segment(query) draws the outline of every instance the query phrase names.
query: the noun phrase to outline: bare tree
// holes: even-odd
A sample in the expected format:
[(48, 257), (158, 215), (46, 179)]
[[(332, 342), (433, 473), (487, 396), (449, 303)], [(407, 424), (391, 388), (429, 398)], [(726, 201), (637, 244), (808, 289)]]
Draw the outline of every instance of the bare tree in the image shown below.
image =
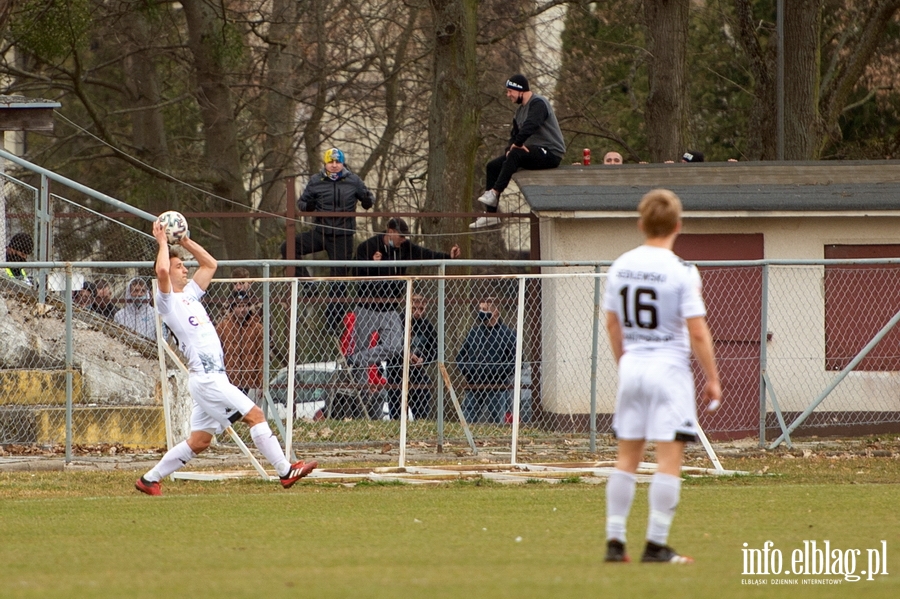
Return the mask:
[[(840, 142), (841, 135), (840, 120), (850, 104), (852, 95), (857, 92), (864, 73), (884, 45), (888, 27), (900, 8), (900, 0), (881, 0), (863, 5), (843, 0), (798, 0), (785, 3), (785, 108), (785, 159), (808, 160), (820, 158), (828, 147)], [(766, 25), (753, 16), (753, 3), (749, 0), (733, 0), (739, 24), (739, 38), (754, 76), (754, 101), (748, 126), (749, 135), (748, 158), (774, 159), (776, 132), (774, 29), (774, 18)], [(873, 89), (864, 97), (869, 98), (877, 91)]]
[(651, 160), (659, 162), (679, 157), (685, 148), (687, 115), (687, 92), (686, 55), (688, 32), (690, 0), (656, 0), (644, 2), (644, 14), (647, 36), (649, 91), (646, 104), (647, 138)]
[[(188, 31), (188, 46), (194, 58), (193, 68), (196, 79), (195, 95), (204, 126), (205, 150), (205, 175), (212, 193), (229, 201), (223, 206), (226, 212), (245, 212), (250, 203), (242, 178), (242, 168), (234, 103), (231, 91), (226, 63), (229, 51), (233, 51), (237, 42), (224, 14), (217, 12), (214, 5), (200, 0), (190, 0), (182, 3)], [(233, 259), (254, 257), (257, 253), (249, 221), (237, 218), (225, 218), (222, 223), (225, 256)]]
[[(122, 10), (122, 19), (124, 32), (123, 41), (124, 54), (125, 90), (134, 109), (131, 113), (132, 129), (132, 149), (137, 158), (162, 172), (169, 172), (171, 164), (162, 106), (161, 86), (155, 63), (156, 52), (153, 40), (157, 33), (153, 21), (144, 10)], [(175, 194), (170, 181), (149, 175), (145, 180), (148, 211), (157, 215), (174, 205)]]
[(747, 57), (751, 74), (755, 83), (752, 92), (755, 98), (748, 119), (748, 144), (744, 151), (744, 158), (752, 160), (773, 160), (777, 158), (777, 112), (771, 108), (776, 105), (775, 56), (775, 44), (765, 48), (756, 32), (760, 24), (754, 19), (749, 0), (736, 0), (735, 4), (738, 38), (740, 45)]
[(818, 61), (822, 0), (796, 0), (785, 3), (784, 46), (784, 82), (785, 110), (784, 117), (785, 139), (784, 157), (788, 160), (810, 159), (814, 156), (817, 143), (817, 130), (821, 129), (818, 112)]
[[(429, 158), (425, 207), (427, 211), (442, 212), (471, 209), (475, 159), (478, 142), (479, 107), (476, 45), (478, 0), (430, 0), (433, 66), (431, 88), (432, 93), (428, 124)], [(431, 218), (425, 220), (424, 228), (427, 233), (447, 233), (455, 226), (445, 219)]]

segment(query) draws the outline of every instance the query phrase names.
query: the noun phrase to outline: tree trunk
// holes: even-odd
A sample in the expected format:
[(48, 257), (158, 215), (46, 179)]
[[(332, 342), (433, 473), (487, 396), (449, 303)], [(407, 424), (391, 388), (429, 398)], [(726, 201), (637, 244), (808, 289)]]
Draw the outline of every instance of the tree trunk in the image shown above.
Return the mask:
[[(187, 0), (182, 3), (188, 29), (188, 45), (194, 60), (193, 64), (196, 80), (195, 94), (201, 114), (205, 144), (206, 178), (213, 194), (228, 201), (215, 201), (214, 205), (222, 207), (225, 212), (246, 212), (250, 206), (248, 194), (243, 183), (234, 104), (224, 63), (229, 43), (224, 15), (216, 14), (215, 5), (199, 0)], [(238, 259), (254, 258), (257, 254), (250, 220), (245, 218), (222, 218), (221, 225), (223, 258)]]
[(309, 8), (315, 19), (314, 24), (305, 26), (303, 33), (304, 39), (311, 40), (314, 47), (314, 56), (308, 60), (309, 79), (309, 85), (314, 88), (313, 96), (307, 120), (303, 132), (303, 139), (306, 152), (306, 164), (307, 172), (313, 173), (322, 168), (322, 155), (320, 151), (321, 137), (321, 126), (325, 113), (327, 102), (328, 82), (327, 77), (329, 70), (327, 48), (327, 19), (325, 13), (324, 0), (311, 0)]
[[(267, 62), (265, 104), (265, 127), (261, 211), (281, 213), (286, 209), (285, 174), (294, 172), (293, 124), (297, 107), (293, 92), (295, 82), (294, 73), (296, 66), (296, 27), (299, 3), (292, 0), (273, 0), (268, 32)], [(277, 221), (264, 218), (260, 224), (261, 238), (275, 237), (283, 230)]]
[[(777, 112), (774, 108), (776, 104), (776, 68), (774, 52), (765, 50), (757, 34), (757, 24), (754, 19), (750, 0), (734, 0), (738, 24), (738, 39), (747, 56), (754, 83), (753, 90), (753, 101), (747, 124), (748, 134), (748, 144), (744, 152), (744, 158), (751, 160), (777, 160)], [(768, 47), (774, 48), (774, 43)]]
[(810, 160), (816, 157), (819, 124), (818, 101), (819, 67), (819, 40), (822, 0), (792, 0), (784, 3), (784, 96), (785, 100), (784, 115), (784, 156), (786, 160)]
[[(164, 118), (160, 107), (162, 102), (159, 79), (154, 59), (154, 31), (144, 12), (137, 10), (124, 11), (125, 39), (125, 87), (135, 110), (131, 113), (132, 129), (132, 143), (138, 159), (163, 172), (170, 173), (170, 160)], [(141, 187), (146, 201), (146, 208), (150, 213), (158, 214), (173, 207), (175, 195), (172, 183), (162, 178), (147, 178)]]
[(678, 159), (686, 148), (687, 96), (686, 61), (690, 0), (652, 0), (644, 2), (645, 23), (647, 30), (647, 47), (650, 57), (648, 63), (649, 89), (646, 106), (646, 125), (650, 155), (653, 162)]
[[(476, 61), (477, 0), (431, 0), (433, 24), (433, 55), (432, 96), (429, 109), (428, 133), (429, 149), (425, 210), (429, 212), (466, 211), (471, 210), (473, 201), (475, 156), (478, 145), (478, 128), (479, 112)], [(457, 232), (467, 225), (456, 219), (424, 218), (422, 224), (425, 234)]]
[(877, 0), (868, 10), (861, 26), (858, 41), (847, 57), (840, 61), (836, 61), (839, 66), (837, 73), (822, 82), (821, 96), (819, 104), (823, 122), (822, 136), (816, 148), (816, 158), (820, 157), (826, 145), (831, 142), (840, 142), (841, 133), (839, 120), (851, 95), (880, 45), (885, 42), (887, 29), (900, 7), (900, 0)]

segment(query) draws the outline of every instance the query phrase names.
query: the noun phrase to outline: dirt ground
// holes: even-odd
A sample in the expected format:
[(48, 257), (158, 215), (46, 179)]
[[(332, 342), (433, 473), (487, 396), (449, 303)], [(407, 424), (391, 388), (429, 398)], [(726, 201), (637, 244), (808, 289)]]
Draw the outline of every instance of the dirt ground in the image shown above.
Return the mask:
[[(146, 470), (161, 457), (164, 448), (135, 450), (116, 445), (74, 446), (71, 458), (67, 463), (64, 446), (47, 447), (6, 445), (0, 447), (0, 472), (21, 471), (49, 471)], [(790, 448), (784, 445), (774, 449), (761, 448), (756, 438), (712, 443), (718, 458), (727, 464), (729, 458), (776, 457), (780, 459), (807, 458), (811, 456), (880, 457), (900, 459), (900, 435), (882, 435), (877, 437), (855, 438), (804, 438), (796, 440)], [(518, 448), (517, 463), (531, 464), (608, 462), (615, 459), (615, 445), (610, 435), (598, 437), (597, 452), (591, 452), (587, 440), (561, 439), (525, 442)], [(511, 463), (511, 454), (508, 446), (478, 445), (477, 455), (464, 443), (446, 443), (440, 452), (435, 444), (414, 441), (406, 449), (406, 464), (410, 466), (444, 465), (481, 467)], [(360, 446), (327, 448), (297, 446), (297, 458), (318, 460), (322, 468), (384, 468), (398, 465), (399, 451), (396, 444), (385, 443)], [(250, 468), (249, 461), (232, 446), (220, 445), (209, 450), (190, 463), (189, 471), (214, 471), (245, 470)], [(712, 468), (712, 463), (699, 443), (688, 446), (685, 465), (698, 468)]]

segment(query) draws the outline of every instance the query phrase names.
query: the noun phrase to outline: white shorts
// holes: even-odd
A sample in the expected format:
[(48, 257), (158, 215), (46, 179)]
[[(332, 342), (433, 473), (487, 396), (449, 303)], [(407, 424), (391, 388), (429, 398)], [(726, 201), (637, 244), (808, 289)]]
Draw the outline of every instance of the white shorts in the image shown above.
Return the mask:
[(693, 442), (697, 440), (696, 422), (697, 418), (693, 376), (689, 366), (671, 364), (657, 358), (636, 353), (625, 353), (620, 360), (618, 369), (619, 384), (612, 426), (617, 438), (622, 440), (679, 441)]
[(206, 374), (193, 374), (189, 376), (188, 386), (193, 402), (193, 406), (190, 423), (192, 431), (204, 431), (216, 435), (220, 434), (229, 426), (244, 417), (256, 404), (236, 387), (229, 382), (227, 375), (222, 373)]

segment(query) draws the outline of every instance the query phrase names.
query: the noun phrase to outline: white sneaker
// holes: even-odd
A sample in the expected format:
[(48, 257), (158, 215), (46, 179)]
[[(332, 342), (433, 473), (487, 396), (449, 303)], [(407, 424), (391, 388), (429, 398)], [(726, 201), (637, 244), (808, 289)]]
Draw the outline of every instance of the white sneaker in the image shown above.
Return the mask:
[(501, 221), (498, 217), (479, 217), (475, 222), (469, 225), (470, 228), (475, 229), (483, 228), (500, 225)]
[(499, 196), (491, 189), (487, 189), (478, 199), (477, 197), (478, 201), (488, 206), (494, 207), (498, 206), (499, 200)]

